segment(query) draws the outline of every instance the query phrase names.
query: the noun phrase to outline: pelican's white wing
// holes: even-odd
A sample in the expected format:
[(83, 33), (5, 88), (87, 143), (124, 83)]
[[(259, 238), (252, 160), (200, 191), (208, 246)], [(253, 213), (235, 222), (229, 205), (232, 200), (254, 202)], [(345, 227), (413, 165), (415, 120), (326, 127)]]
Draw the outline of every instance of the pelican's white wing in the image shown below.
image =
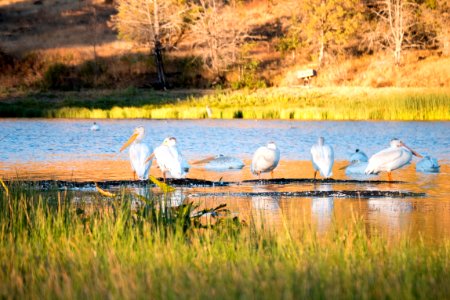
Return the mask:
[(365, 171), (368, 165), (368, 162), (357, 162), (349, 165), (345, 170), (345, 174), (348, 175), (364, 175), (365, 173)]
[(136, 173), (136, 174), (140, 180), (148, 179), (148, 175), (152, 160), (146, 163), (145, 164), (145, 160), (149, 157), (153, 150), (146, 145), (141, 143), (134, 143), (130, 146), (129, 155), (132, 168)]
[(406, 149), (402, 147), (396, 148), (388, 148), (381, 151), (375, 154), (369, 159), (369, 163), (365, 171), (366, 174), (378, 173), (381, 171), (386, 171), (390, 172), (391, 171), (399, 168), (409, 163), (412, 157), (412, 153)]
[(177, 148), (173, 146), (161, 145), (155, 149), (154, 154), (155, 152), (155, 157), (160, 168), (163, 173), (168, 171), (173, 178), (182, 178), (185, 174), (183, 167), (183, 159), (181, 155), (178, 151)]
[(270, 149), (264, 146), (257, 149), (253, 156), (251, 167), (251, 173), (256, 174), (259, 172), (269, 172), (273, 170), (278, 164), (280, 157), (280, 153), (278, 149)]
[(173, 158), (170, 168), (170, 172), (172, 177), (177, 178), (181, 178), (185, 176), (190, 167), (189, 165), (184, 159), (181, 154), (181, 153), (176, 146), (169, 146), (169, 149)]
[(321, 146), (316, 144), (312, 146), (311, 150), (312, 160), (313, 166), (316, 171), (320, 171), (320, 173), (323, 177), (327, 178), (332, 176), (332, 169), (334, 162), (334, 152), (331, 146), (325, 144)]

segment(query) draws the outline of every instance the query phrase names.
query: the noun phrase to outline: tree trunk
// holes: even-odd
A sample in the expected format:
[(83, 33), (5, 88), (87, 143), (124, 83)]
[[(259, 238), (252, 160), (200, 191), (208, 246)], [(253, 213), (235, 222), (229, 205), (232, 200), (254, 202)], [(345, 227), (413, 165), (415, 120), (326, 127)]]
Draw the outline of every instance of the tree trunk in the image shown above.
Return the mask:
[(161, 44), (158, 40), (155, 44), (154, 52), (155, 60), (155, 64), (157, 72), (158, 78), (158, 82), (160, 86), (163, 90), (166, 90), (167, 88), (166, 84), (164, 67), (163, 62)]
[(319, 49), (319, 55), (318, 59), (319, 67), (321, 67), (323, 62), (325, 49), (324, 40), (324, 34), (322, 30), (321, 35)]
[(396, 41), (395, 45), (394, 56), (395, 65), (399, 66), (401, 62), (401, 57), (402, 45), (401, 41)]

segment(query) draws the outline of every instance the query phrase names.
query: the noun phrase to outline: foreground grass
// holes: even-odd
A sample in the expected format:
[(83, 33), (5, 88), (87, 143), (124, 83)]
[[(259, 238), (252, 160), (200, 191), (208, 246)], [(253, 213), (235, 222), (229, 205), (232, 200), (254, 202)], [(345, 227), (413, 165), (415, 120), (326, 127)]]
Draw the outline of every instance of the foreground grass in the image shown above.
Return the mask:
[(352, 221), (345, 227), (336, 227), (323, 236), (318, 236), (312, 228), (305, 228), (295, 232), (290, 231), (270, 232), (258, 230), (251, 224), (243, 226), (234, 222), (224, 222), (212, 229), (197, 229), (161, 213), (149, 204), (131, 210), (131, 196), (124, 192), (115, 200), (97, 199), (89, 203), (71, 203), (74, 199), (70, 193), (56, 191), (43, 193), (21, 185), (9, 186), (8, 196), (0, 186), (0, 298), (121, 298), (176, 299), (248, 299), (327, 299), (344, 298), (443, 299), (450, 295), (450, 239), (432, 246), (402, 238), (394, 242), (377, 235), (368, 236), (361, 221)]
[[(90, 94), (86, 99), (86, 94), (47, 95), (36, 95), (8, 103), (0, 103), (0, 116), (5, 117), (85, 118), (140, 118), (163, 119), (199, 119), (206, 118), (231, 119), (235, 118), (252, 119), (332, 120), (450, 120), (450, 90), (446, 88), (379, 88), (335, 87), (337, 88), (304, 88), (264, 89), (256, 91), (216, 92), (203, 95), (200, 90), (191, 93), (178, 91), (166, 92), (142, 91), (133, 89), (109, 93)], [(206, 107), (211, 109), (209, 116)]]

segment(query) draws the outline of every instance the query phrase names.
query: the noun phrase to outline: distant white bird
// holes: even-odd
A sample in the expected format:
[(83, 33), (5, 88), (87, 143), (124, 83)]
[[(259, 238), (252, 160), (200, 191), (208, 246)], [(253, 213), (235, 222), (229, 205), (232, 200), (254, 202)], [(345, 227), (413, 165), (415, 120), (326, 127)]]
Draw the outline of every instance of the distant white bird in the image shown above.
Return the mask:
[(208, 119), (209, 118), (211, 118), (213, 113), (212, 112), (211, 108), (208, 106), (206, 106), (206, 111)]
[(99, 131), (100, 129), (96, 122), (94, 122), (92, 126), (90, 128), (91, 131)]
[(145, 135), (145, 131), (144, 127), (140, 126), (135, 128), (133, 133), (127, 142), (121, 147), (120, 152), (124, 151), (129, 145), (130, 147), (129, 152), (130, 162), (134, 173), (140, 180), (144, 180), (148, 179), (149, 170), (151, 165), (151, 160), (146, 161), (147, 157), (151, 156), (152, 148), (141, 142)]
[(280, 158), (280, 152), (275, 143), (270, 141), (266, 146), (259, 147), (254, 154), (251, 165), (251, 172), (259, 177), (263, 173), (267, 172), (271, 172), (271, 176), (273, 177), (273, 171), (277, 166), (279, 162)]
[(380, 172), (384, 171), (388, 172), (388, 179), (392, 181), (391, 171), (398, 169), (410, 163), (413, 154), (418, 157), (422, 157), (422, 156), (407, 146), (402, 142), (395, 138), (391, 140), (389, 148), (384, 149), (370, 157), (368, 165), (365, 171), (366, 174), (377, 174)]
[(368, 164), (368, 158), (366, 154), (358, 149), (356, 149), (356, 151), (351, 155), (350, 160), (350, 164), (340, 169), (346, 168), (345, 169), (345, 174), (348, 175), (364, 175)]
[(149, 160), (155, 157), (158, 165), (163, 175), (164, 181), (166, 180), (166, 175), (168, 172), (170, 176), (177, 179), (182, 178), (186, 175), (189, 170), (190, 166), (185, 160), (176, 146), (176, 138), (172, 137), (167, 137), (160, 146), (156, 147), (153, 153), (147, 160)]
[(311, 149), (311, 156), (314, 169), (315, 170), (314, 175), (314, 179), (316, 179), (317, 171), (319, 171), (322, 177), (328, 178), (332, 176), (332, 169), (334, 162), (334, 153), (333, 149), (330, 145), (326, 144), (324, 138), (320, 137), (317, 144), (313, 145)]
[(440, 169), (437, 159), (431, 157), (427, 155), (428, 156), (426, 156), (416, 164), (416, 171), (426, 173), (439, 173)]
[(192, 164), (206, 164), (205, 169), (216, 171), (228, 170), (233, 169), (241, 169), (245, 166), (241, 159), (234, 157), (229, 156), (225, 156), (221, 154), (218, 155), (209, 157), (198, 161), (192, 162)]

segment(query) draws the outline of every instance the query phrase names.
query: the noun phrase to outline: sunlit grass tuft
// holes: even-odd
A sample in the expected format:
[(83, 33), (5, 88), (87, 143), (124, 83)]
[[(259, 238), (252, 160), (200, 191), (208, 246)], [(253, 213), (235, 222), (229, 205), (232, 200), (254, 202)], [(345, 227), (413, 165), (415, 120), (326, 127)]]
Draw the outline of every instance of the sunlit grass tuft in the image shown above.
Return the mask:
[(198, 229), (181, 226), (183, 219), (192, 213), (192, 207), (185, 206), (178, 214), (182, 218), (165, 216), (169, 209), (160, 210), (149, 203), (157, 197), (149, 192), (147, 205), (132, 206), (133, 196), (124, 190), (117, 193), (116, 201), (93, 195), (77, 197), (70, 192), (55, 190), (41, 193), (33, 187), (9, 183), (9, 195), (0, 190), (0, 298), (142, 298), (227, 299), (234, 298), (271, 299), (397, 298), (406, 299), (445, 299), (450, 293), (450, 239), (431, 245), (418, 240), (414, 241), (401, 237), (395, 241), (374, 233), (368, 234), (362, 221), (350, 219), (347, 224), (338, 226), (334, 224), (326, 234), (320, 235), (308, 225), (294, 231), (287, 228), (276, 231), (260, 231), (252, 223), (243, 226), (231, 220), (213, 229)]

